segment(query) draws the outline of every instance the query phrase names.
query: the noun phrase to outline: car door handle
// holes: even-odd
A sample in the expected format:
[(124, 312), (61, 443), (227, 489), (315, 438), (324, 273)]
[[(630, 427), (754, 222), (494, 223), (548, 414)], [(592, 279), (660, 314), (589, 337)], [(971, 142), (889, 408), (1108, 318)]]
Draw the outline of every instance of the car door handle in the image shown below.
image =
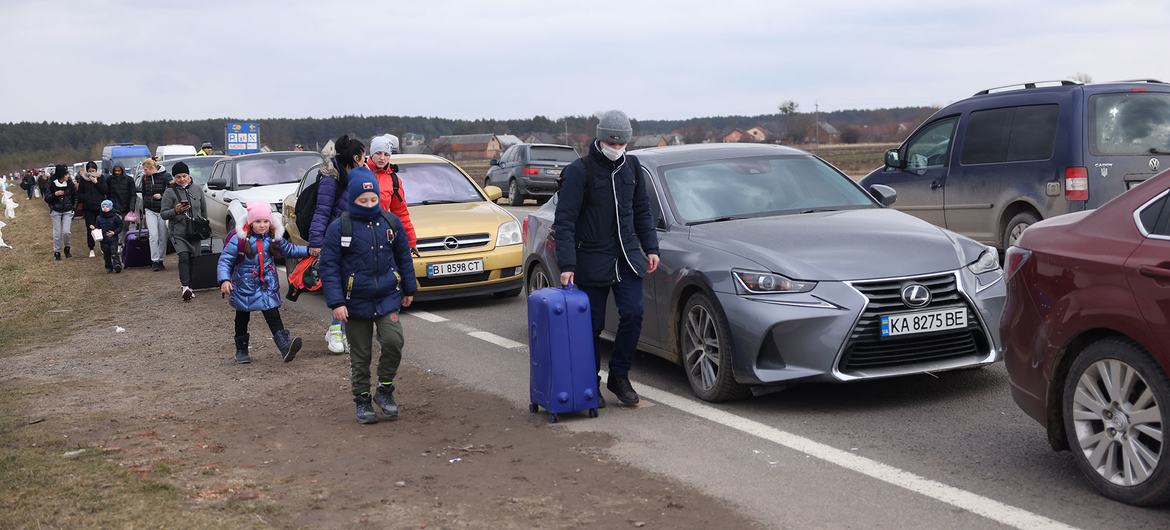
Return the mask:
[(942, 183), (936, 180), (931, 182), (930, 186), (931, 190), (936, 190), (943, 187)]
[(1152, 278), (1162, 280), (1170, 280), (1170, 268), (1167, 268), (1163, 265), (1170, 265), (1170, 263), (1163, 263), (1158, 266), (1142, 265), (1139, 270), (1142, 275)]

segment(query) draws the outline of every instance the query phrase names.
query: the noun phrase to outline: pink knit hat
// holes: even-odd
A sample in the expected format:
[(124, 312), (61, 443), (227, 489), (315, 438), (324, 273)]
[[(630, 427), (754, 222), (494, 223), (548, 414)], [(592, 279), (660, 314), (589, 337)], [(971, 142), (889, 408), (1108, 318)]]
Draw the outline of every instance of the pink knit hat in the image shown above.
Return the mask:
[(249, 226), (257, 220), (266, 220), (272, 223), (272, 212), (270, 204), (263, 202), (253, 202), (247, 205), (247, 223)]

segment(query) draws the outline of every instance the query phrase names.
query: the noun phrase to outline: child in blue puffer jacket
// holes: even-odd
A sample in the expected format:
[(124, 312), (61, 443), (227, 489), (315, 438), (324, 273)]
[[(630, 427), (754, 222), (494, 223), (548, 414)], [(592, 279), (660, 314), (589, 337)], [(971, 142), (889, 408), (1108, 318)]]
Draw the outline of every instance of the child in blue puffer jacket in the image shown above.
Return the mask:
[(377, 422), (371, 401), (370, 365), (372, 358), (372, 339), (376, 330), (381, 352), (377, 371), (378, 383), (374, 398), (387, 420), (398, 418), (398, 406), (393, 395), (395, 378), (401, 359), (404, 337), (398, 309), (410, 306), (417, 287), (408, 239), (399, 218), (380, 208), (380, 192), (376, 176), (364, 166), (350, 170), (346, 195), (351, 200), (342, 216), (329, 225), (324, 236), (319, 269), (327, 304), (332, 309), (334, 318), (346, 324), (351, 353), (351, 384), (358, 422), (364, 424)]
[(226, 239), (218, 264), (217, 276), (222, 296), (230, 296), (231, 306), (236, 309), (235, 324), (235, 362), (242, 364), (250, 364), (248, 325), (252, 311), (261, 311), (284, 362), (291, 362), (301, 347), (301, 338), (292, 336), (284, 327), (279, 312), (281, 303), (279, 279), (276, 268), (276, 257), (304, 258), (308, 255), (307, 247), (294, 245), (273, 232), (271, 205), (263, 202), (248, 204), (246, 225)]

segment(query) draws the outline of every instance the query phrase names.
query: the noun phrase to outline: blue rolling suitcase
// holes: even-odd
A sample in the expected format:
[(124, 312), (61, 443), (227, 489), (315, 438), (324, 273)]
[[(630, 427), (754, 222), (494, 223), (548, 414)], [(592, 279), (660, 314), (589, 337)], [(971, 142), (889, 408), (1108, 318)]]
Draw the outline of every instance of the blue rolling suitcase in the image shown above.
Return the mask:
[(530, 411), (536, 413), (543, 406), (549, 413), (549, 421), (555, 423), (560, 414), (587, 411), (590, 417), (597, 417), (598, 389), (589, 300), (585, 293), (570, 286), (569, 288), (545, 288), (533, 292), (528, 299), (530, 366)]

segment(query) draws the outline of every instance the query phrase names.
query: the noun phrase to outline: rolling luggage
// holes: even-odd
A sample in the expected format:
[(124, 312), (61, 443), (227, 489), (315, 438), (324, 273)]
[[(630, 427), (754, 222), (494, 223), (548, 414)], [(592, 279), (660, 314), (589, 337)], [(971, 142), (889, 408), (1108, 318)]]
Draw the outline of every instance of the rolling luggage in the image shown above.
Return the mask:
[(598, 387), (591, 319), (588, 296), (571, 285), (567, 288), (545, 288), (533, 292), (528, 299), (530, 366), (530, 411), (536, 413), (543, 406), (549, 413), (549, 422), (556, 423), (560, 414), (587, 411), (591, 418), (598, 415)]
[(218, 263), (221, 253), (213, 252), (210, 246), (205, 246), (201, 244), (200, 246), (201, 254), (193, 256), (191, 266), (189, 281), (189, 287), (194, 290), (209, 289), (218, 287), (217, 276), (217, 271)]
[(149, 231), (139, 225), (138, 229), (126, 231), (127, 233), (122, 251), (122, 263), (124, 268), (139, 267), (143, 267), (151, 264), (150, 253), (150, 248)]

